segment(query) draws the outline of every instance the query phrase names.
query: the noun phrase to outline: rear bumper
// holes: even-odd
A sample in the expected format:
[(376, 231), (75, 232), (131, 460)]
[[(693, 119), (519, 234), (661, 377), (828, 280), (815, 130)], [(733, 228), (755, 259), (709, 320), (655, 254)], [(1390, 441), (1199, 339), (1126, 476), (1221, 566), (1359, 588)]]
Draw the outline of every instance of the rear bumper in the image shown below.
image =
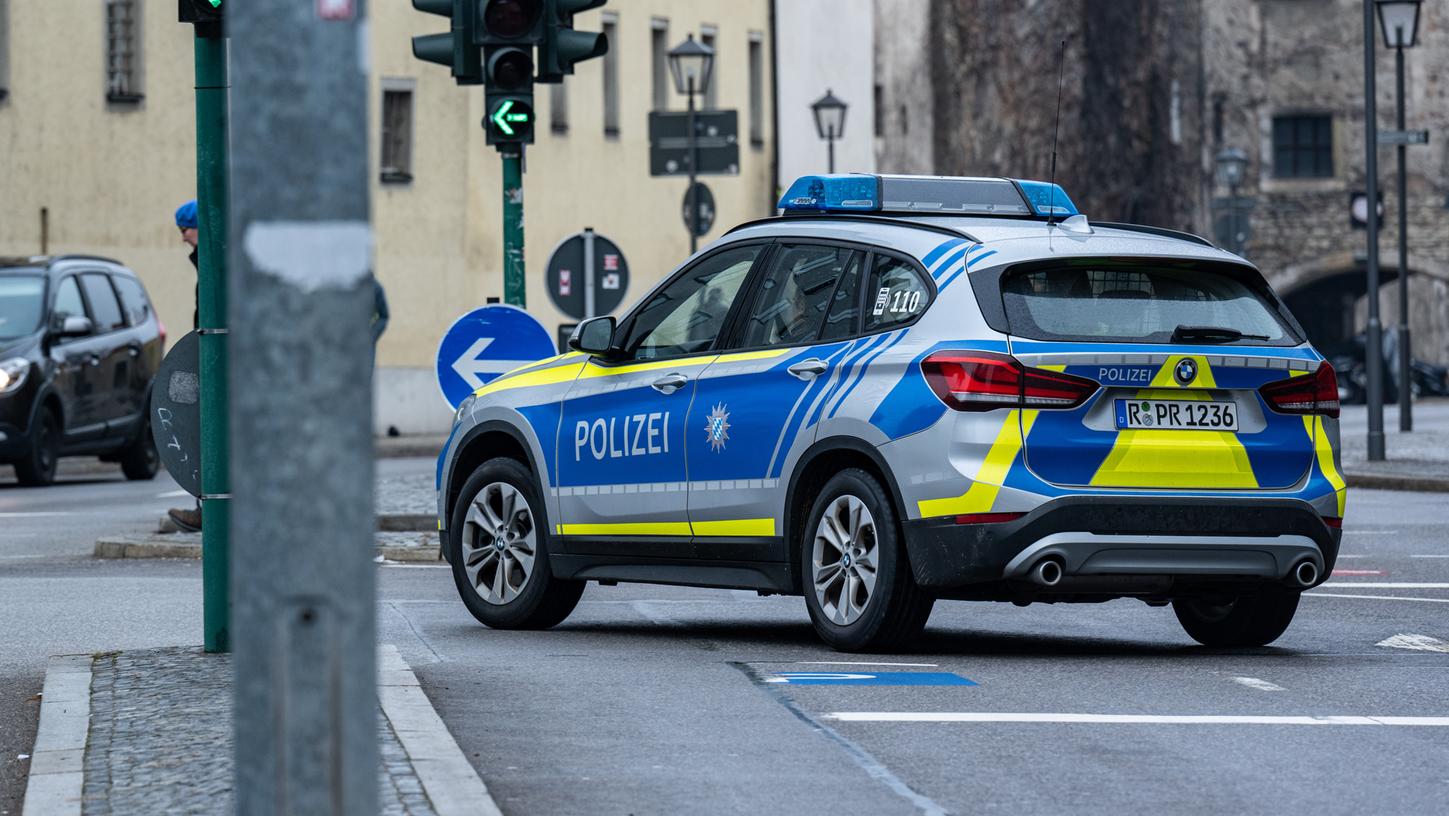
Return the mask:
[[(1130, 590), (1134, 578), (1202, 581), (1285, 580), (1300, 561), (1312, 560), (1322, 581), (1331, 573), (1338, 554), (1341, 531), (1327, 526), (1308, 503), (1296, 500), (1153, 497), (1077, 496), (1054, 499), (1019, 519), (1007, 523), (960, 525), (941, 519), (911, 521), (904, 526), (907, 548), (916, 582), (924, 587), (951, 588), (998, 582), (1027, 582), (1032, 568), (1044, 557), (1059, 560), (1067, 579), (1108, 580)], [(1142, 586), (1162, 586), (1161, 581), (1142, 581)]]

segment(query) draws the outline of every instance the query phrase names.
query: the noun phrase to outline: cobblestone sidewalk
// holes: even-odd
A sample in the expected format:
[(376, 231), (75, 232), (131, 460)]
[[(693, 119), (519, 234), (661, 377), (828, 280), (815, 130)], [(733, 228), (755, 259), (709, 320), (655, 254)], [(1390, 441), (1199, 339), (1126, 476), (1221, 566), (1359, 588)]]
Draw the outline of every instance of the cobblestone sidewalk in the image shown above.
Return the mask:
[[(229, 814), (233, 811), (232, 768), (231, 656), (205, 655), (198, 648), (166, 648), (97, 655), (92, 665), (89, 737), (85, 751), (82, 813), (88, 816), (120, 814)], [(380, 812), (394, 816), (432, 816), (435, 812), (410, 759), (385, 716), (379, 710), (378, 725), (382, 764), (380, 771)]]

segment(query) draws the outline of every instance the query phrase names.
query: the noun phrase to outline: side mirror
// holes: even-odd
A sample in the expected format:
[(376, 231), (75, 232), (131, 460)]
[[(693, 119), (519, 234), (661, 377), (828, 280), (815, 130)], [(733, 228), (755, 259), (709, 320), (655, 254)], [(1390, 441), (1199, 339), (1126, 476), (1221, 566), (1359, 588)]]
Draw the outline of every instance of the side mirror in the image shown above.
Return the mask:
[(90, 335), (93, 331), (93, 323), (88, 317), (71, 315), (64, 318), (56, 334), (62, 338), (69, 338)]
[(592, 355), (605, 355), (612, 350), (616, 325), (614, 316), (605, 316), (586, 320), (577, 325), (568, 342), (570, 349)]

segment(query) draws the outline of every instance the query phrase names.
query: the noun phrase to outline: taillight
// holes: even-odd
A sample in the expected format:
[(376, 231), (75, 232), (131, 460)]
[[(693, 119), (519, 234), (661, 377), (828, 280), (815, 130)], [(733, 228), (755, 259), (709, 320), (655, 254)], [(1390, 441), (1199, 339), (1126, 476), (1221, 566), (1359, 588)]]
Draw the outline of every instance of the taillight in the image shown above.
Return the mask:
[(167, 334), (165, 324), (158, 319), (158, 324), (160, 345), (164, 350)]
[(985, 411), (1003, 407), (1026, 408), (1074, 408), (1086, 401), (1099, 387), (1098, 383), (1084, 378), (1037, 368), (1026, 368), (1012, 356), (988, 352), (964, 351), (942, 351), (930, 355), (922, 361), (921, 368), (930, 387), (947, 406), (959, 411)]
[(1329, 362), (1323, 361), (1312, 375), (1295, 377), (1263, 386), (1258, 390), (1270, 407), (1280, 413), (1308, 415), (1316, 414), (1337, 418), (1340, 413), (1340, 403), (1335, 371)]

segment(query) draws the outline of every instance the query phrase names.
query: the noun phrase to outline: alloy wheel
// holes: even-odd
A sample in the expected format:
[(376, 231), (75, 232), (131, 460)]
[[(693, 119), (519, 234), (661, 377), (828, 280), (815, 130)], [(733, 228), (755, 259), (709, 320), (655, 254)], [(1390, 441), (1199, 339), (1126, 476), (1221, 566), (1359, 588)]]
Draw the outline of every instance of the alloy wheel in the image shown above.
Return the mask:
[(472, 500), (465, 517), (462, 541), (463, 563), (469, 583), (485, 602), (497, 605), (506, 604), (518, 598), (532, 576), (537, 548), (537, 534), (531, 509), (523, 494), (507, 482), (492, 482), (483, 487)]
[(853, 623), (863, 614), (874, 592), (879, 568), (875, 522), (869, 510), (860, 499), (848, 494), (835, 498), (824, 511), (816, 530), (812, 550), (813, 583), (817, 601), (826, 617), (833, 623), (843, 626)]

